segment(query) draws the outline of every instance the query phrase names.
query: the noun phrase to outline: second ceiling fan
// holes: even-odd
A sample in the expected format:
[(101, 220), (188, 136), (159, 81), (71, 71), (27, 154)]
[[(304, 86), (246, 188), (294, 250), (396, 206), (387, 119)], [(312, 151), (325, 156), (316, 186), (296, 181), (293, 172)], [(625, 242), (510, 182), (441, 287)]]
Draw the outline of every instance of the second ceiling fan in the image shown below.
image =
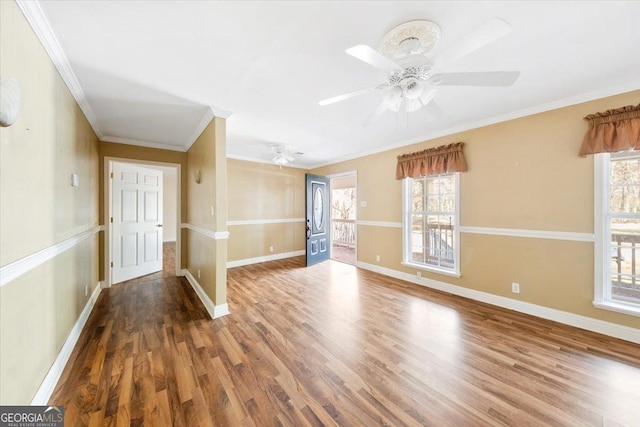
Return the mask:
[(358, 45), (345, 50), (348, 54), (388, 73), (387, 81), (377, 85), (329, 98), (318, 102), (322, 106), (331, 104), (375, 91), (382, 93), (382, 101), (365, 122), (365, 126), (387, 110), (413, 112), (431, 103), (439, 86), (511, 86), (521, 74), (517, 71), (491, 71), (443, 73), (439, 71), (454, 61), (508, 34), (511, 30), (510, 24), (500, 18), (493, 18), (472, 31), (452, 45), (431, 57), (427, 56), (436, 45), (441, 35), (440, 27), (431, 21), (421, 20), (407, 22), (394, 28), (384, 36), (379, 52), (366, 45)]

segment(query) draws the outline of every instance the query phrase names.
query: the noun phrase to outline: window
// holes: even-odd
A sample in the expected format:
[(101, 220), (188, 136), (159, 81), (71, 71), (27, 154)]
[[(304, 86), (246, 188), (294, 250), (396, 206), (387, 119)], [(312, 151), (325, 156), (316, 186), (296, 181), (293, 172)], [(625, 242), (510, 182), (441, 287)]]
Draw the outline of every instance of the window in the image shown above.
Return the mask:
[(404, 178), (403, 186), (403, 265), (434, 271), (443, 274), (460, 277), (459, 262), (459, 173), (454, 173), (415, 178)]
[(596, 221), (595, 306), (629, 314), (640, 315), (640, 151), (629, 151), (615, 154), (604, 153), (596, 155), (595, 166), (596, 207), (595, 214)]

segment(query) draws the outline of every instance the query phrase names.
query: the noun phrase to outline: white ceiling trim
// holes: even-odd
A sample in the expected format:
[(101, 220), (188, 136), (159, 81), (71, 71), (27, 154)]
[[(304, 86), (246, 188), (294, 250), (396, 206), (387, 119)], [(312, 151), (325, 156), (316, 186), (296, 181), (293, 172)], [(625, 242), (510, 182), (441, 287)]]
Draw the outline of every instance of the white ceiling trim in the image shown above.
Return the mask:
[(18, 5), (40, 41), (44, 47), (50, 58), (93, 129), (99, 138), (103, 139), (103, 134), (98, 125), (97, 117), (88, 102), (84, 91), (70, 65), (67, 58), (42, 10), (38, 1), (21, 0), (17, 0)]
[(188, 140), (184, 148), (184, 151), (188, 151), (202, 133), (213, 119), (217, 116), (214, 111), (213, 107), (209, 107), (205, 112), (201, 120)]
[(429, 133), (423, 136), (398, 143), (384, 146), (325, 162), (308, 166), (308, 169), (314, 169), (386, 151), (458, 133), (520, 118), (544, 112), (620, 94), (633, 91), (640, 89), (640, 79), (630, 84), (620, 85), (601, 90), (594, 91), (574, 97), (567, 98), (501, 115), (446, 129), (439, 132)]
[(174, 145), (155, 142), (151, 142), (134, 139), (125, 138), (106, 135), (102, 138), (100, 140), (105, 142), (109, 142), (139, 146), (150, 148), (162, 149), (167, 150), (182, 152), (188, 151), (183, 147)]
[[(246, 156), (231, 154), (227, 154), (227, 158), (238, 160), (260, 163), (268, 164), (272, 165), (277, 166), (273, 161), (257, 158)], [(296, 169), (310, 170), (311, 167), (297, 165), (290, 163), (285, 164), (287, 165), (283, 165), (283, 167), (298, 168)]]
[(98, 119), (88, 101), (86, 95), (79, 82), (62, 48), (37, 0), (15, 0), (51, 59), (56, 68), (96, 134), (101, 141), (137, 145), (152, 148), (168, 149), (174, 151), (187, 151), (214, 117), (220, 117), (226, 119), (231, 116), (232, 112), (216, 107), (210, 106), (192, 135), (186, 143), (184, 148), (172, 145), (104, 135), (98, 124)]

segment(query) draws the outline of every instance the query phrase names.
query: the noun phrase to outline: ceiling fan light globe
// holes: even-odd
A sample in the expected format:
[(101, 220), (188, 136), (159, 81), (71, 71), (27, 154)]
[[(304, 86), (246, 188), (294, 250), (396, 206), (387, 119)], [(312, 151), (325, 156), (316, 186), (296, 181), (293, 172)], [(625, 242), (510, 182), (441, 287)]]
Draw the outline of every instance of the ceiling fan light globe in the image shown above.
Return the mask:
[(409, 112), (413, 112), (418, 110), (422, 107), (422, 103), (417, 99), (407, 99), (406, 102), (406, 111)]
[(277, 165), (282, 166), (287, 164), (288, 162), (287, 158), (284, 156), (280, 154), (276, 155), (275, 155), (272, 160)]
[(427, 88), (429, 89), (424, 89), (420, 97), (420, 100), (423, 105), (427, 104), (433, 100), (436, 94), (436, 89), (434, 88)]
[(386, 99), (384, 102), (385, 105), (387, 109), (393, 112), (398, 112), (399, 110), (400, 100), (395, 101), (390, 99)]
[[(398, 86), (394, 86), (384, 97), (384, 102), (387, 106), (387, 108), (397, 112), (397, 106), (400, 102), (403, 96), (403, 89)], [(395, 107), (395, 110), (392, 109)]]
[(416, 99), (420, 98), (424, 90), (424, 86), (416, 79), (411, 79), (407, 83), (405, 89), (405, 95), (408, 100)]

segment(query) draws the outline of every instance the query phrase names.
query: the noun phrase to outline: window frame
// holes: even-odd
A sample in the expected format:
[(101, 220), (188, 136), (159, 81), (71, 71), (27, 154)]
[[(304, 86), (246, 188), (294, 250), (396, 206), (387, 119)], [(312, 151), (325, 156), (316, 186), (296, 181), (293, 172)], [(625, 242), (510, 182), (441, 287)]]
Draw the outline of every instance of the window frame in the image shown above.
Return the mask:
[(439, 274), (457, 278), (461, 278), (460, 259), (460, 172), (455, 172), (415, 178), (416, 179), (427, 179), (437, 177), (450, 176), (454, 176), (454, 183), (455, 193), (454, 197), (455, 209), (453, 216), (454, 220), (454, 228), (453, 239), (454, 267), (450, 269), (419, 263), (412, 260), (411, 243), (411, 238), (410, 238), (412, 222), (410, 217), (412, 213), (411, 209), (412, 203), (412, 195), (411, 191), (414, 178), (404, 178), (402, 181), (402, 218), (403, 252), (402, 265), (408, 267), (428, 271)]
[[(640, 304), (613, 299), (611, 295), (611, 225), (609, 209), (610, 201), (610, 181), (609, 183), (611, 154), (607, 153), (594, 154), (594, 238), (594, 296), (593, 305), (598, 308), (636, 316), (640, 316)], [(624, 152), (616, 156), (624, 157), (631, 152)], [(640, 153), (634, 153), (634, 156), (640, 155)]]

